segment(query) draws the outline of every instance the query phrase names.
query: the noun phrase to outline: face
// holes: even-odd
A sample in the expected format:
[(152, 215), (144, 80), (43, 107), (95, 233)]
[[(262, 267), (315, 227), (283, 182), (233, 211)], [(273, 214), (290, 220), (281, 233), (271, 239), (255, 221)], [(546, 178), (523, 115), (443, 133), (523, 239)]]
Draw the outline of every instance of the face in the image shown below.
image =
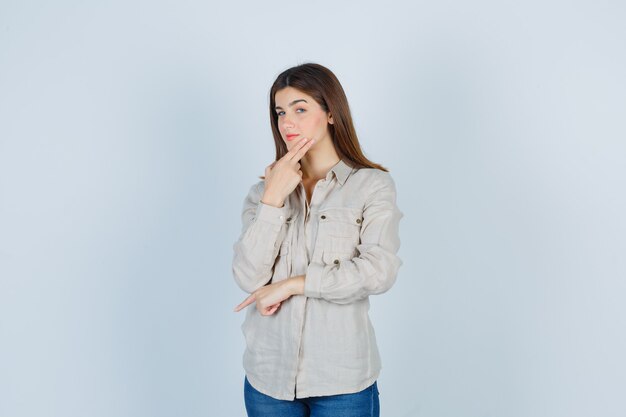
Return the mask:
[(278, 118), (278, 125), (281, 136), (286, 145), (288, 150), (304, 137), (317, 139), (313, 147), (323, 140), (331, 140), (328, 128), (328, 124), (333, 123), (332, 116), (324, 111), (318, 103), (310, 96), (292, 87), (286, 87), (275, 93), (275, 108)]

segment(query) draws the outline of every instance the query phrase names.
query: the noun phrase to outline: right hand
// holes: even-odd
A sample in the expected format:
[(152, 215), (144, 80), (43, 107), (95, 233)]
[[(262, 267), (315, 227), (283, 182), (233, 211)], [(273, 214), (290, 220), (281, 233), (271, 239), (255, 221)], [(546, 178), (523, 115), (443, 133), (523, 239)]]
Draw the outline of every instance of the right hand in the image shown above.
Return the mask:
[(300, 169), (300, 160), (310, 148), (314, 144), (315, 140), (304, 137), (293, 146), (283, 157), (269, 165), (265, 170), (265, 190), (261, 201), (266, 204), (272, 205), (276, 207), (282, 207), (286, 198), (296, 187), (302, 180), (302, 172)]

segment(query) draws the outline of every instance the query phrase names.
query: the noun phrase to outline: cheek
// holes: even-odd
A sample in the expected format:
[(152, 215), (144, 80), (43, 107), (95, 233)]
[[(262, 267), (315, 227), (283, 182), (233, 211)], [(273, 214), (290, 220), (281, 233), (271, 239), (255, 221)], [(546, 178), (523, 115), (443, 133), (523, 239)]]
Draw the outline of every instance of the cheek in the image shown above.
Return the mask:
[(326, 121), (324, 117), (320, 116), (317, 117), (313, 118), (312, 118), (307, 122), (308, 126), (308, 127), (311, 131), (315, 131), (318, 132), (324, 129), (326, 124)]

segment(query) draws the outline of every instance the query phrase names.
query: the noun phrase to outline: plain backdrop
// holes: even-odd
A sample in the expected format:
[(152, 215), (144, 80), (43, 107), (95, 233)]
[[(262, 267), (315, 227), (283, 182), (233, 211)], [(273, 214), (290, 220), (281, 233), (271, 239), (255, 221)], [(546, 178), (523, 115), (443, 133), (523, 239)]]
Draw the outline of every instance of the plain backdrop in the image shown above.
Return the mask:
[(242, 2), (174, 1), (3, 1), (0, 5), (0, 417), (79, 417), (244, 416), (241, 314), (232, 310), (247, 295), (235, 285), (231, 271), (232, 247), (241, 229), (240, 213), (246, 192), (275, 156), (268, 107), (270, 85), (281, 71), (304, 62), (318, 62), (335, 72), (347, 93), (362, 148), (370, 159), (388, 167), (398, 187), (403, 264), (394, 287), (385, 294), (371, 297), (371, 315), (384, 365), (379, 381), (382, 417), (604, 417), (625, 416), (626, 352), (626, 124), (626, 5), (617, 1), (534, 1)]

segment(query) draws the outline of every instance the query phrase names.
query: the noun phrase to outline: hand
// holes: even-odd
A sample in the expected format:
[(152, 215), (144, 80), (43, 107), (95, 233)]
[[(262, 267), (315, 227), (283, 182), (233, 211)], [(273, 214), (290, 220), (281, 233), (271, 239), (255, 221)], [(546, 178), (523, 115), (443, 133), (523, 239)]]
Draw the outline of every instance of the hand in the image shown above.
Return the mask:
[(263, 315), (271, 315), (278, 311), (282, 302), (295, 294), (303, 294), (304, 290), (304, 275), (299, 275), (261, 287), (249, 296), (240, 304), (234, 310), (236, 313), (256, 300), (256, 309)]
[(281, 158), (268, 166), (265, 170), (265, 190), (261, 202), (278, 207), (282, 207), (285, 199), (296, 187), (302, 180), (302, 173), (299, 161), (311, 147), (315, 143), (315, 139), (308, 140), (306, 137), (301, 139)]
[(237, 312), (252, 303), (256, 301), (256, 307), (260, 314), (265, 316), (274, 314), (280, 306), (281, 302), (290, 297), (291, 293), (289, 292), (286, 284), (287, 280), (282, 280), (262, 287), (258, 289), (237, 306), (234, 311)]

